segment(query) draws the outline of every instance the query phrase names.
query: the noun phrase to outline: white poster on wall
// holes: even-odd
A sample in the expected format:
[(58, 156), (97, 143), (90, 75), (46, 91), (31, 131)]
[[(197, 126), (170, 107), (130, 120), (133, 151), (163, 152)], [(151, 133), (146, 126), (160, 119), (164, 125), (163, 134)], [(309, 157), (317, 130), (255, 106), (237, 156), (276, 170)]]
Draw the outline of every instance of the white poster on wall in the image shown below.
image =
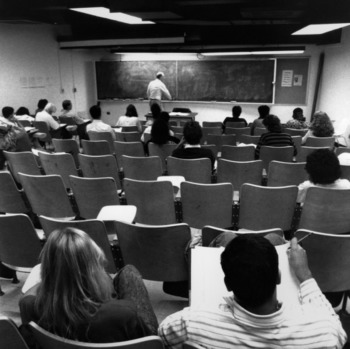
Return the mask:
[(293, 76), (293, 70), (283, 70), (282, 73), (282, 77), (281, 86), (284, 87), (290, 87), (292, 86)]

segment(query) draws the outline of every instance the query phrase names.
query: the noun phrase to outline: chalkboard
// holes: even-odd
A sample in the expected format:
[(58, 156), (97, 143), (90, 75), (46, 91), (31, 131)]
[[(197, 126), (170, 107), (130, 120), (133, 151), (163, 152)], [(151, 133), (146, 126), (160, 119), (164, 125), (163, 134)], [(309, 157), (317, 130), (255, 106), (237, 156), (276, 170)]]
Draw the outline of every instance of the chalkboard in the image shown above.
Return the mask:
[(273, 103), (274, 60), (261, 60), (207, 61), (148, 61), (96, 62), (96, 71), (98, 99), (120, 98), (125, 99), (147, 98), (146, 93), (148, 83), (155, 78), (155, 73), (162, 70), (165, 74), (164, 81), (174, 99), (188, 101), (229, 101), (261, 103)]
[(100, 62), (96, 62), (97, 94), (99, 99), (109, 99), (114, 98), (129, 99), (148, 98), (146, 93), (149, 82), (155, 78), (155, 74), (159, 71), (164, 72), (165, 76), (164, 82), (173, 95), (176, 88), (176, 66), (175, 61), (124, 61), (120, 62), (112, 61), (104, 61)]

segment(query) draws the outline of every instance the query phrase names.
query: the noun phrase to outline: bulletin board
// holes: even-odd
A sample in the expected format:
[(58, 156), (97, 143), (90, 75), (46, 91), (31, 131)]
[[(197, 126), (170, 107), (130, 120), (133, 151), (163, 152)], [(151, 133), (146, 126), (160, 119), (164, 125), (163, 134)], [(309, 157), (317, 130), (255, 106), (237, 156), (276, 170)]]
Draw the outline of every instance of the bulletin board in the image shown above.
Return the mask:
[(302, 105), (306, 105), (306, 99), (308, 80), (309, 58), (280, 59), (280, 57), (277, 61), (277, 68), (275, 86), (275, 104)]

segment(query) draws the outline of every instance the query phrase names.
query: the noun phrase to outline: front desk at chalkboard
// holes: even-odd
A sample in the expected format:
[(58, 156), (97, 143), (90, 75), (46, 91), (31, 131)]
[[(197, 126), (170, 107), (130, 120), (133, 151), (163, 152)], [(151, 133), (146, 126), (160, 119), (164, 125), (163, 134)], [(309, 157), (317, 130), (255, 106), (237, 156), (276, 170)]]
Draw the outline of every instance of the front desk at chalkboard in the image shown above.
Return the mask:
[[(169, 113), (170, 119), (171, 121), (175, 121), (179, 122), (180, 121), (193, 121), (195, 120), (195, 116), (199, 114), (195, 112), (187, 113), (171, 112)], [(152, 118), (152, 113), (149, 113), (145, 115), (146, 119), (147, 120)]]

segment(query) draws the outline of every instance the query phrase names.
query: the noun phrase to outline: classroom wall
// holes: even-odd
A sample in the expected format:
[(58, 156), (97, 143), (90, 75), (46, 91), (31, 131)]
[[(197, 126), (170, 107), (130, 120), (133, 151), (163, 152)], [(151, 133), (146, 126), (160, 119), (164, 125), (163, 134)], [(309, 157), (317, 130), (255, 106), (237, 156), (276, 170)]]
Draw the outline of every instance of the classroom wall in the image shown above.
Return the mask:
[(317, 109), (327, 112), (331, 119), (334, 120), (335, 128), (337, 133), (343, 133), (345, 130), (345, 136), (348, 141), (350, 130), (350, 47), (350, 27), (345, 27), (342, 32), (342, 39), (340, 44), (334, 45), (330, 45), (324, 48), (325, 57), (323, 73), (321, 84), (319, 103)]
[[(0, 108), (6, 105), (10, 105), (16, 109), (21, 106), (26, 106), (33, 114), (39, 99), (45, 98), (52, 102), (61, 110), (61, 104), (64, 99), (72, 99), (75, 111), (85, 114), (87, 107), (96, 102), (94, 64), (94, 60), (99, 59), (100, 55), (95, 56), (95, 51), (65, 51), (59, 50), (56, 38), (56, 27), (42, 24), (0, 24), (0, 64), (1, 68), (0, 81)], [(78, 92), (73, 92), (74, 86)]]

